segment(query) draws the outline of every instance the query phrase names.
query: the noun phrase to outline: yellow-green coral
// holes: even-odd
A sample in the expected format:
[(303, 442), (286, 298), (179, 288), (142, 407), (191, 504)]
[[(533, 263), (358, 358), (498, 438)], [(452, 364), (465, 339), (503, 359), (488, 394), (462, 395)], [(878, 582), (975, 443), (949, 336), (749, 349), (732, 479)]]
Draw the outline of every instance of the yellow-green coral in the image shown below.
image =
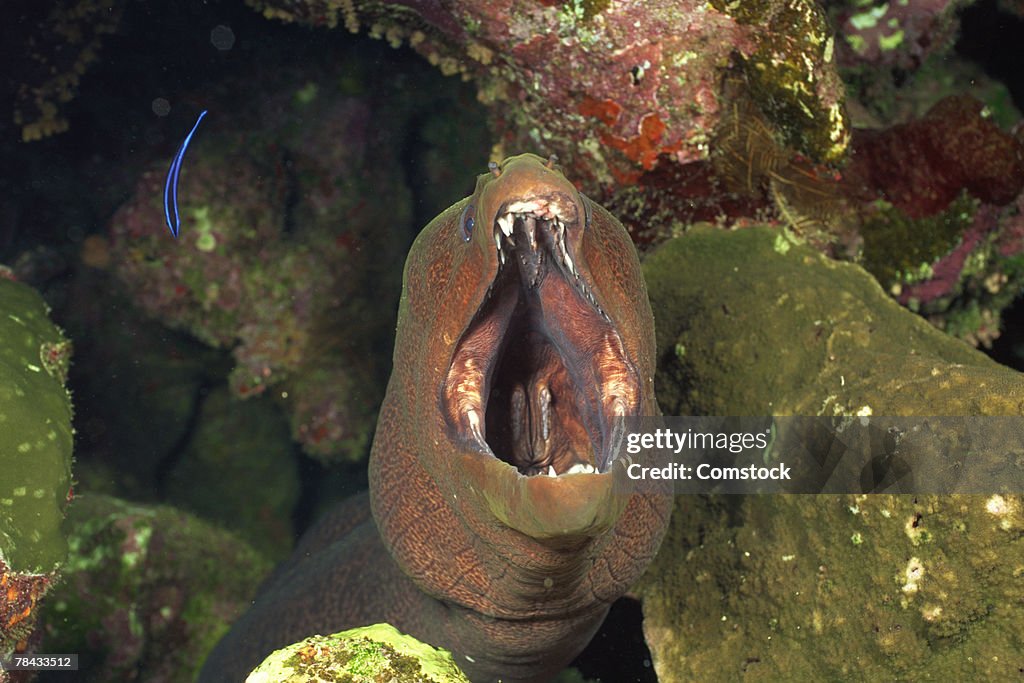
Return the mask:
[(247, 677), (247, 683), (310, 683), (329, 680), (350, 683), (376, 683), (381, 680), (396, 683), (468, 683), (468, 679), (457, 668), (448, 652), (426, 645), (386, 624), (353, 629), (328, 636), (313, 636), (295, 644), (274, 652)]
[[(64, 371), (69, 347), (60, 330), (49, 321), (47, 307), (38, 293), (24, 285), (0, 278), (0, 558), (15, 572), (49, 573), (65, 560), (66, 543), (60, 528), (71, 482), (72, 429), (70, 397), (64, 386)], [(63, 358), (49, 359), (54, 350), (59, 350)]]
[(849, 141), (849, 123), (843, 106), (844, 90), (834, 67), (834, 37), (823, 10), (814, 0), (757, 0), (749, 2), (727, 2), (723, 0), (711, 0), (712, 7), (733, 17), (742, 24), (761, 27), (754, 34), (757, 45), (753, 53), (742, 56), (742, 63), (754, 98), (783, 134), (787, 143), (819, 161), (836, 162), (843, 158)]
[(875, 211), (860, 225), (864, 242), (864, 266), (886, 288), (928, 279), (931, 275), (931, 264), (955, 246), (972, 221), (978, 203), (964, 193), (940, 213), (915, 220), (910, 218), (887, 202), (879, 200), (875, 205)]
[(1021, 500), (1019, 496), (868, 496), (794, 496), (690, 497), (677, 506), (666, 542), (640, 589), (644, 599), (644, 623), (659, 679), (717, 681), (750, 680), (1012, 680), (1020, 676), (1024, 632), (1020, 627), (1024, 569)]

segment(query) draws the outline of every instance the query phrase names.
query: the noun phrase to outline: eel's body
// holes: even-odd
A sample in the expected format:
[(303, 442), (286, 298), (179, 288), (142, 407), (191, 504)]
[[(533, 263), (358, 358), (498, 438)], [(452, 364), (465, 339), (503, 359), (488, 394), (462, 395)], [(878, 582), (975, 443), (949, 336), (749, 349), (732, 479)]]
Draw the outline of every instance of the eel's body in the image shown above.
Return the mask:
[(507, 159), (479, 179), (474, 194), (441, 214), (418, 236), (407, 261), (391, 378), (378, 423), (370, 464), (371, 520), (362, 497), (347, 503), (304, 538), (292, 559), (269, 580), (252, 608), (215, 649), (203, 671), (202, 681), (238, 681), (270, 651), (309, 635), (385, 621), (426, 642), (451, 650), (472, 681), (546, 681), (585, 647), (613, 602), (628, 589), (655, 555), (668, 521), (670, 502), (665, 496), (623, 494), (614, 486), (612, 428), (616, 415), (655, 415), (653, 321), (634, 248), (625, 230), (610, 214), (578, 193), (554, 166), (531, 154)]

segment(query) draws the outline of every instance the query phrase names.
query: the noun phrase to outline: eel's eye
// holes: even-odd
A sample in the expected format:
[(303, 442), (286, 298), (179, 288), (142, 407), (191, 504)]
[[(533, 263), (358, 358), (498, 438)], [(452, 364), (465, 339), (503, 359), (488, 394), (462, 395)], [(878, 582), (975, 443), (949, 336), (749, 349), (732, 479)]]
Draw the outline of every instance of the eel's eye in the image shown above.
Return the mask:
[(469, 241), (475, 224), (474, 215), (475, 217), (475, 206), (472, 204), (467, 204), (460, 215), (459, 223), (463, 240), (467, 242)]

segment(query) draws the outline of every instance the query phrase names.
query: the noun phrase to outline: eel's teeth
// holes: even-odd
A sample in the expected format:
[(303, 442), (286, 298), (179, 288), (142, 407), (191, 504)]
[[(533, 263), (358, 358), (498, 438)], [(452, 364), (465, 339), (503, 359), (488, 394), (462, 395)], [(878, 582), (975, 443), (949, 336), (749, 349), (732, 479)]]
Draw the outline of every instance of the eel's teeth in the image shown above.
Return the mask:
[(497, 222), (502, 233), (503, 233), (507, 236), (511, 236), (513, 229), (513, 218), (511, 212), (497, 219)]
[(499, 253), (499, 255), (502, 251), (501, 246), (501, 237), (500, 233), (495, 233), (494, 235), (494, 239), (496, 246), (497, 250)]
[(479, 414), (476, 409), (471, 408), (466, 411), (466, 416), (470, 426), (470, 430), (475, 439), (481, 444), (486, 445), (486, 443), (481, 430), (481, 423)]
[(588, 463), (576, 463), (567, 470), (566, 474), (589, 473), (596, 473), (597, 470), (591, 465)]
[(554, 469), (553, 465), (549, 465), (547, 476), (554, 477), (558, 476)]
[(615, 397), (611, 403), (612, 415), (615, 417), (624, 417), (626, 413), (626, 406), (624, 401), (619, 397)]

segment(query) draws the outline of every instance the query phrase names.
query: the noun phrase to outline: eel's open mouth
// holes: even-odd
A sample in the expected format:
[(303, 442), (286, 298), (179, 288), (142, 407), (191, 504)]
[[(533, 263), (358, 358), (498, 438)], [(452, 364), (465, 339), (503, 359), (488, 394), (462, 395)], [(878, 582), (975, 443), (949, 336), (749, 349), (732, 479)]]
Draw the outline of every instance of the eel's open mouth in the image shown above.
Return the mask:
[(446, 414), (459, 436), (517, 468), (524, 475), (541, 474), (551, 476), (608, 471), (615, 456), (615, 418), (637, 414), (639, 407), (639, 379), (634, 365), (628, 357), (618, 331), (579, 272), (566, 244), (567, 231), (582, 230), (579, 204), (563, 192), (509, 201), (502, 205), (492, 226), (499, 266), (488, 293), (456, 347), (443, 392)]

